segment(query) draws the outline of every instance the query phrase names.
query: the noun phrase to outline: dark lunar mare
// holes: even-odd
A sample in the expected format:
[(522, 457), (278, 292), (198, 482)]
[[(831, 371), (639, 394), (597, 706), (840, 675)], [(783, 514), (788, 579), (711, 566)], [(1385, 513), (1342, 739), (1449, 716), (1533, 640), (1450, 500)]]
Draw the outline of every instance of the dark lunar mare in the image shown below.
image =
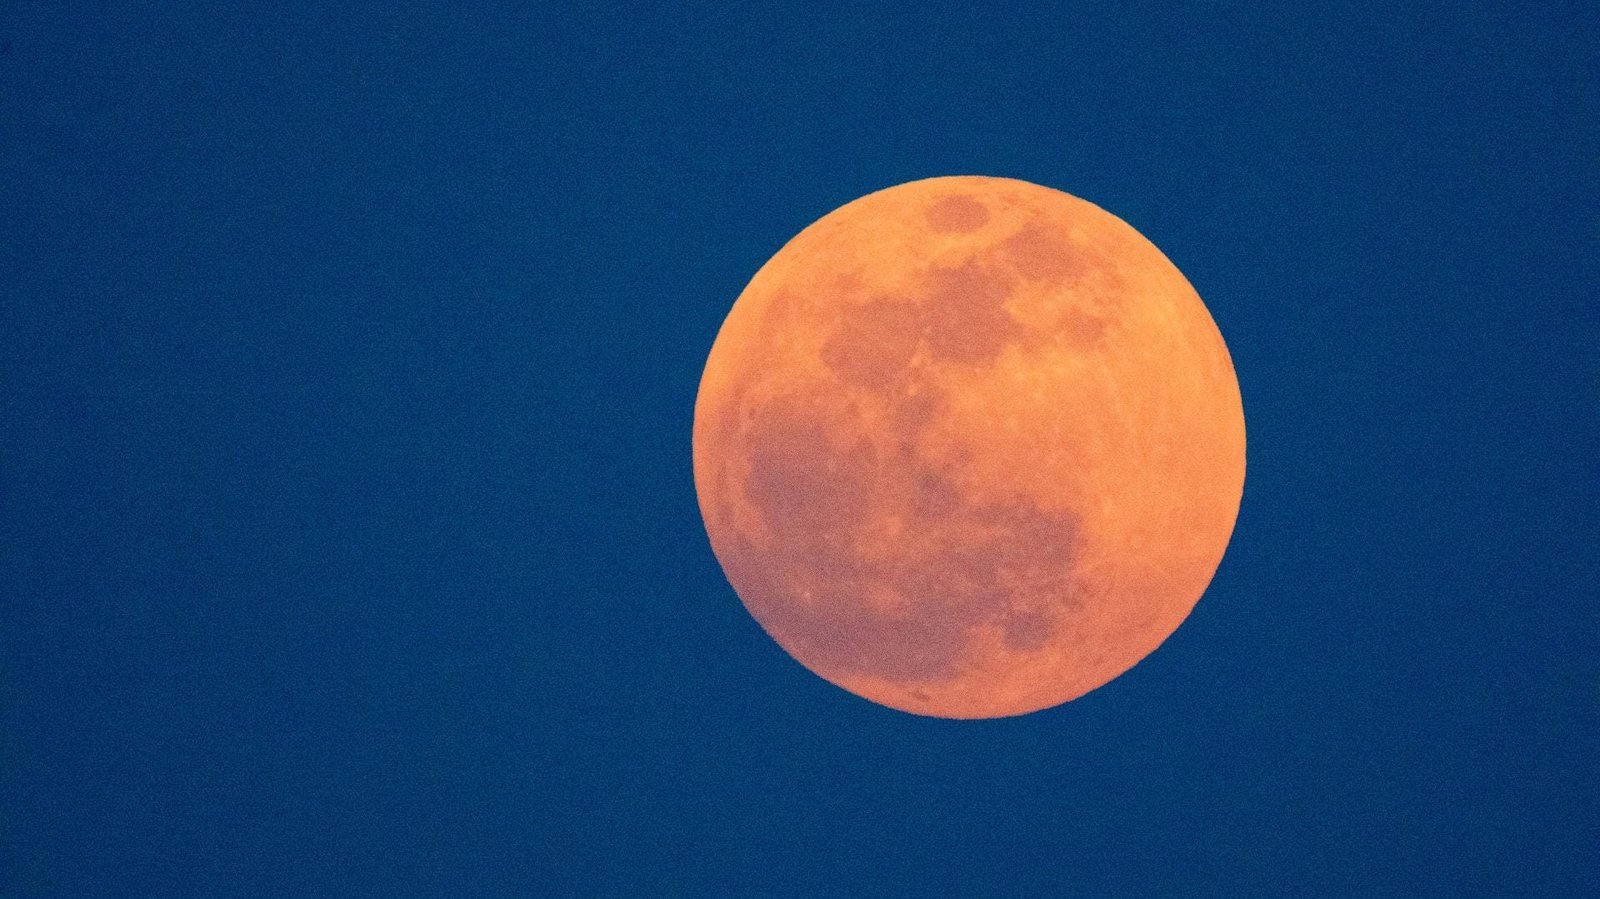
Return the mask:
[[(816, 387), (775, 398), (755, 411), (743, 434), (751, 470), (743, 484), (745, 500), (761, 514), (771, 534), (769, 546), (738, 540), (725, 561), (731, 580), (758, 620), (799, 658), (825, 674), (866, 674), (906, 683), (937, 682), (957, 675), (975, 627), (996, 625), (1010, 648), (1026, 652), (1046, 645), (1076, 601), (1072, 570), (1079, 539), (1079, 520), (1022, 498), (978, 503), (963, 492), (954, 469), (933, 466), (916, 455), (917, 440), (947, 405), (926, 370), (909, 365), (921, 347), (935, 365), (987, 365), (1023, 331), (1002, 306), (1013, 286), (1009, 280), (972, 263), (929, 272), (924, 303), (882, 297), (844, 306), (838, 326), (821, 348), (822, 361), (839, 380), (837, 388)], [(882, 455), (862, 431), (859, 406), (838, 402), (840, 389), (887, 403), (894, 420), (895, 449)], [(898, 516), (905, 536), (886, 555), (868, 550), (871, 527)], [(894, 612), (872, 598), (875, 594), (903, 599)]]

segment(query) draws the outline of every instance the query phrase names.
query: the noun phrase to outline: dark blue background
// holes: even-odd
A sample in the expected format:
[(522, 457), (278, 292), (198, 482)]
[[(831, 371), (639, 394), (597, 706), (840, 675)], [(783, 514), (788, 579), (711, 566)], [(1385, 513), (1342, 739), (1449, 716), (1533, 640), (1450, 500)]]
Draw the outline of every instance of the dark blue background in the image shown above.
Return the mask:
[[(86, 897), (632, 895), (1600, 895), (1600, 613), (1595, 602), (1600, 410), (1600, 13), (1592, 3), (1121, 4), (1027, 12), (998, 6), (690, 4), (16, 2), (0, 15), (0, 896)], [(1086, 197), (1128, 220), (1171, 256), (1205, 298), (1232, 349), (1244, 395), (1251, 454), (1238, 531), (1210, 591), (1181, 630), (1134, 671), (1074, 704), (1023, 718), (969, 723), (917, 718), (864, 703), (805, 672), (765, 637), (728, 588), (703, 534), (690, 476), (693, 392), (716, 328), (751, 273), (802, 226), (863, 192), (956, 172), (1021, 177)]]

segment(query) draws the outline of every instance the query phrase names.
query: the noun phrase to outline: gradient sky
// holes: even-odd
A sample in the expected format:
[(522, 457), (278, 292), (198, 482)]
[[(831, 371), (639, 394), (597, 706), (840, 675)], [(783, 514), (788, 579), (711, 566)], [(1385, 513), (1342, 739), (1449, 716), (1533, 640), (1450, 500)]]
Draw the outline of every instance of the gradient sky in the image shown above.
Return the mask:
[[(1600, 8), (1591, 3), (1031, 4), (1027, 12), (977, 4), (144, 3), (11, 1), (0, 8), (0, 895), (20, 897), (767, 895), (1600, 896), (1600, 615), (1595, 602), (1600, 508)], [(1133, 671), (1077, 702), (1027, 717), (973, 723), (918, 718), (868, 704), (810, 675), (767, 638), (738, 602), (711, 553), (696, 507), (688, 455), (694, 390), (717, 326), (748, 278), (792, 234), (841, 203), (890, 184), (941, 174), (1003, 174), (1070, 191), (1123, 217), (1165, 251), (1203, 296), (1234, 354), (1249, 428), (1249, 470), (1237, 531), (1212, 587), (1183, 628)]]

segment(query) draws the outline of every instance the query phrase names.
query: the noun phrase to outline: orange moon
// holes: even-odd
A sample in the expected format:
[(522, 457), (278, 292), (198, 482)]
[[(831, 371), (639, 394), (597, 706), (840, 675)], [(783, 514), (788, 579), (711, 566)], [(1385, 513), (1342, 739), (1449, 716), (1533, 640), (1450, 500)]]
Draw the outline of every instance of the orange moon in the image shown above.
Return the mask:
[(805, 228), (760, 269), (733, 305), (709, 353), (693, 413), (693, 469), (699, 504), (714, 553), (748, 611), (783, 649), (817, 675), (868, 700), (918, 715), (985, 718), (1023, 714), (1066, 702), (1108, 683), (1157, 648), (1186, 618), (1215, 574), (1235, 525), (1245, 473), (1245, 426), (1237, 378), (1222, 336), (1199, 296), (1174, 265), (1130, 225), (1087, 201), (1021, 180), (963, 175), (910, 182), (858, 198)]

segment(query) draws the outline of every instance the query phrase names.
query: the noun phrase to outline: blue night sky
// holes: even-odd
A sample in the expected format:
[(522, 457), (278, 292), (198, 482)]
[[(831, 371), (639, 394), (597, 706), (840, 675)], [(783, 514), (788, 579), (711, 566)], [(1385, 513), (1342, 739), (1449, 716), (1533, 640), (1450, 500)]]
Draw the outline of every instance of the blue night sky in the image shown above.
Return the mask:
[[(1600, 8), (1591, 3), (904, 4), (162, 3), (10, 1), (0, 6), (0, 897), (521, 896), (1600, 896), (1600, 177)], [(1165, 251), (1202, 295), (1232, 349), (1249, 429), (1249, 471), (1236, 533), (1209, 592), (1176, 635), (1126, 676), (1074, 703), (1026, 717), (974, 722), (919, 718), (869, 704), (815, 677), (782, 653), (741, 606), (713, 556), (697, 509), (688, 454), (695, 389), (717, 327), (751, 274), (796, 231), (843, 202), (891, 184), (942, 174), (1008, 175), (1065, 190), (1120, 215)]]

